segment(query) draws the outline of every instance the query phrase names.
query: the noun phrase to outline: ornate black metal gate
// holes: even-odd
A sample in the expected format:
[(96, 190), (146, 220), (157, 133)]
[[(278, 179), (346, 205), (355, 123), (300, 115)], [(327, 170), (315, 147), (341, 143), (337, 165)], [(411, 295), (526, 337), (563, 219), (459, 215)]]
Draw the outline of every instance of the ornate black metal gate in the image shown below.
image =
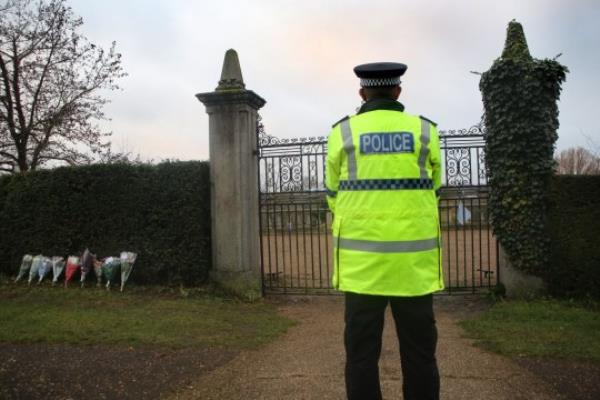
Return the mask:
[[(258, 133), (259, 148), (258, 161), (259, 165), (260, 217), (263, 287), (267, 293), (334, 293), (331, 283), (332, 267), (332, 241), (330, 229), (332, 218), (326, 203), (324, 179), (327, 141), (325, 137), (313, 137), (297, 139), (280, 139), (266, 134), (260, 123)], [(443, 265), (447, 293), (459, 291), (476, 291), (494, 286), (498, 278), (498, 254), (496, 241), (492, 234), (488, 214), (488, 195), (484, 153), (484, 137), (479, 125), (469, 129), (441, 131), (440, 137), (444, 167), (440, 211), (443, 240)]]

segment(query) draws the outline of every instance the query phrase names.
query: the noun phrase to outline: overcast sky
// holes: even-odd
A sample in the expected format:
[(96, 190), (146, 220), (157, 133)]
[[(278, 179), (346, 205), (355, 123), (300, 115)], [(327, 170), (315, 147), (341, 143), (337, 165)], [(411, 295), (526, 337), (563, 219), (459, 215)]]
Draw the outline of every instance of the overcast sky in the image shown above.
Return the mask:
[(218, 83), (225, 51), (233, 47), (238, 53), (246, 87), (268, 100), (261, 112), (268, 134), (283, 137), (326, 136), (333, 122), (354, 111), (359, 104), (358, 81), (351, 70), (356, 64), (378, 61), (406, 62), (408, 70), (403, 79), (402, 101), (410, 113), (424, 115), (438, 123), (440, 129), (467, 128), (479, 121), (482, 113), (481, 95), (478, 89), (479, 77), (469, 71), (486, 71), (502, 51), (508, 22), (514, 18), (523, 24), (531, 53), (535, 58), (552, 58), (562, 52), (559, 61), (570, 68), (560, 102), (560, 123), (558, 149), (587, 144), (586, 136), (600, 143), (600, 133), (596, 113), (600, 104), (600, 1), (594, 0), (462, 0), (365, 0), (359, 1), (205, 0), (70, 0), (69, 4), (84, 20), (83, 32), (92, 42), (108, 47), (113, 40), (122, 54), (124, 67), (129, 76), (121, 81), (122, 91), (109, 93), (112, 103), (105, 109), (112, 120), (105, 127), (114, 132), (112, 140), (115, 149), (139, 153), (145, 159), (177, 158), (182, 159), (208, 159), (208, 119), (203, 105), (193, 96), (197, 93), (213, 91)]

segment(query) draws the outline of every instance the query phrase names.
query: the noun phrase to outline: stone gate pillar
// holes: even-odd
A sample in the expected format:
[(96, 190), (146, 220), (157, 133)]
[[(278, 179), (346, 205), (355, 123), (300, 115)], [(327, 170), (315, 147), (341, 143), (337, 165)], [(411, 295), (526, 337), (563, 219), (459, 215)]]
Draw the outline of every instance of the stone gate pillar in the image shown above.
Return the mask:
[(246, 90), (237, 53), (232, 48), (225, 53), (221, 78), (215, 91), (195, 95), (205, 105), (209, 118), (209, 142), (210, 164), (212, 247), (212, 265), (211, 278), (225, 288), (243, 296), (253, 298), (261, 295), (261, 287), (258, 190), (257, 141), (257, 122), (258, 110), (267, 102), (251, 90)]

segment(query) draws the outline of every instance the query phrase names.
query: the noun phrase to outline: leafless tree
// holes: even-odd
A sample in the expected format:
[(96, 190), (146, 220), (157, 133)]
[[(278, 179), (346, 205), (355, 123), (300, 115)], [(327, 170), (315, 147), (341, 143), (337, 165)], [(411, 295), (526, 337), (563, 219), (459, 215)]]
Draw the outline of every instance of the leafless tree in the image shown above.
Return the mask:
[(102, 110), (108, 100), (101, 95), (101, 91), (118, 89), (117, 80), (125, 75), (121, 65), (121, 55), (116, 52), (114, 41), (108, 51), (90, 42), (79, 32), (83, 22), (81, 18), (75, 15), (65, 0), (8, 0), (0, 4), (0, 171), (11, 172), (22, 172), (36, 169), (48, 163), (76, 164), (87, 163), (107, 153), (110, 149), (109, 132), (103, 132), (98, 125), (99, 121), (107, 118)]
[(570, 148), (562, 151), (556, 158), (557, 165), (556, 170), (557, 174), (576, 175), (593, 175), (600, 174), (600, 157), (591, 151), (581, 147), (577, 147), (575, 148)]

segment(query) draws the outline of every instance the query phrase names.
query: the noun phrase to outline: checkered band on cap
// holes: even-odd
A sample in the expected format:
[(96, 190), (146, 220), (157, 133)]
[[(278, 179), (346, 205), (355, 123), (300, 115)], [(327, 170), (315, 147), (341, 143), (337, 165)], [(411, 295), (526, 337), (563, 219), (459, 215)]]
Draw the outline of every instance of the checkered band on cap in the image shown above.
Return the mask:
[(361, 78), (360, 83), (362, 87), (374, 87), (395, 86), (401, 83), (400, 77), (395, 77), (393, 78)]

